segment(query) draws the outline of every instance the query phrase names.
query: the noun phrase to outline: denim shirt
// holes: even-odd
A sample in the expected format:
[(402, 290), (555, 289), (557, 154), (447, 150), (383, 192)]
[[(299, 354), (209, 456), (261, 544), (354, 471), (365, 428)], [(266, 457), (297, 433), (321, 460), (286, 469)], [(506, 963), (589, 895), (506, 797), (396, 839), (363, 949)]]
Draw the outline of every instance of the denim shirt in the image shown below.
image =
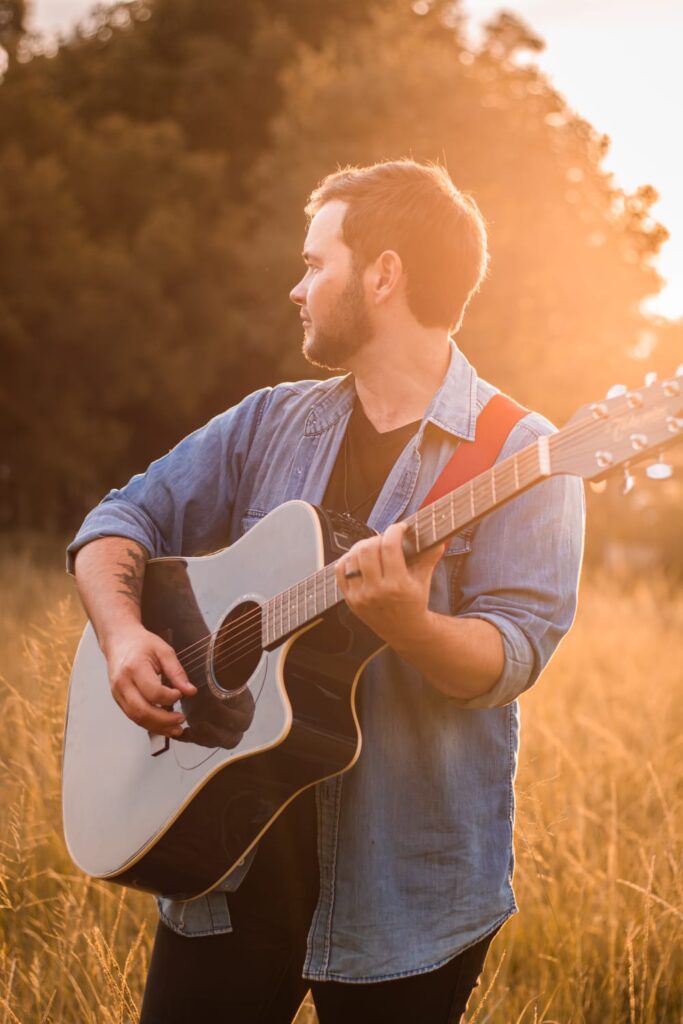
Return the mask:
[[(446, 697), (389, 648), (369, 662), (357, 690), (363, 741), (362, 753), (351, 771), (316, 786), (321, 895), (309, 931), (304, 977), (317, 980), (378, 981), (431, 971), (491, 932), (517, 910), (512, 887), (514, 796), (519, 730), (518, 696), (535, 682), (573, 620), (583, 539), (583, 491), (581, 481), (567, 476), (547, 479), (451, 539), (433, 577), (429, 606), (438, 612), (490, 621), (502, 634), (505, 659), (502, 675), (486, 694), (467, 700)], [(191, 435), (121, 489), (110, 492), (87, 517), (69, 549), (69, 567), (77, 550), (92, 539), (115, 534), (137, 540), (154, 556), (203, 554), (229, 545), (278, 504), (293, 498), (320, 503), (342, 440), (356, 393), (351, 375), (322, 381), (299, 381), (256, 392)], [(473, 440), (478, 413), (497, 389), (481, 380), (453, 342), (450, 366), (416, 433), (393, 466), (368, 521), (377, 531), (416, 511), (460, 442)], [(249, 868), (250, 858), (210, 894), (188, 902), (158, 901), (163, 921), (183, 935), (203, 935), (230, 931), (229, 898)], [(513, 429), (499, 457), (506, 457), (554, 430), (543, 417), (530, 412)]]

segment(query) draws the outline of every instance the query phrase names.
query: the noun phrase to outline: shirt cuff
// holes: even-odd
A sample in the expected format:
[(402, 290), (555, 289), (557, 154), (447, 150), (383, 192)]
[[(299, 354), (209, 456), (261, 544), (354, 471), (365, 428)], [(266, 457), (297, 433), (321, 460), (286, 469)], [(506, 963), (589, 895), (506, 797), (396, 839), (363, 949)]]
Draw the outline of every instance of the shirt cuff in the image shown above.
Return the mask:
[(111, 536), (116, 536), (135, 541), (145, 548), (149, 557), (155, 557), (162, 551), (161, 538), (156, 527), (138, 507), (124, 501), (106, 501), (96, 507), (86, 518), (76, 536), (66, 550), (66, 568), (68, 573), (73, 574), (75, 557), (79, 550), (89, 542)]
[(511, 703), (532, 684), (535, 677), (534, 672), (535, 658), (531, 644), (522, 629), (504, 615), (488, 611), (477, 612), (473, 611), (457, 616), (459, 618), (475, 618), (487, 621), (497, 628), (503, 639), (504, 655), (504, 666), (502, 674), (492, 688), (484, 693), (470, 699), (448, 698), (462, 709), (483, 709), (503, 706)]

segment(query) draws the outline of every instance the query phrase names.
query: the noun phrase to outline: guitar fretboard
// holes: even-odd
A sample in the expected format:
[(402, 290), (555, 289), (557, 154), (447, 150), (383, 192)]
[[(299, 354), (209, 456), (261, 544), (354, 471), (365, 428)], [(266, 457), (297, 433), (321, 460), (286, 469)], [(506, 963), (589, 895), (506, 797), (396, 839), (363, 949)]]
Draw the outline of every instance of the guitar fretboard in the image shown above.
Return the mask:
[[(549, 437), (540, 437), (538, 441), (479, 475), (404, 520), (407, 528), (403, 543), (406, 558), (410, 558), (446, 540), (551, 473)], [(265, 648), (275, 644), (290, 634), (318, 618), (326, 611), (342, 601), (343, 597), (335, 578), (335, 562), (330, 564), (266, 601), (262, 607), (262, 643)]]

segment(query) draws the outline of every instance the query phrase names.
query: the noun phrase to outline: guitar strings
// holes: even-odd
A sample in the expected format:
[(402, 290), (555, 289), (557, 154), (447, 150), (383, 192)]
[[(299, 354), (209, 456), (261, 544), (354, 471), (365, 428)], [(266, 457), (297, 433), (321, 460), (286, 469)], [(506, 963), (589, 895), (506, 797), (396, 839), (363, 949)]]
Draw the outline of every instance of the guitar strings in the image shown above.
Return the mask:
[[(219, 638), (219, 642), (214, 645), (214, 655), (220, 654), (221, 658), (244, 647), (244, 642), (256, 636), (257, 629), (262, 623), (263, 605), (258, 608), (248, 612), (177, 653), (179, 658), (192, 652), (192, 660), (185, 660), (186, 667), (195, 667), (204, 662), (206, 654), (214, 638)], [(294, 586), (275, 596), (281, 598), (290, 593), (289, 604), (294, 590), (315, 580), (316, 594), (318, 590), (318, 583), (322, 581), (324, 598), (328, 579), (320, 580), (336, 563), (331, 564), (300, 581)], [(527, 469), (537, 459), (537, 449), (530, 445), (528, 450), (518, 453), (517, 460), (518, 471)], [(508, 471), (514, 475), (514, 464), (511, 460), (510, 464), (501, 463), (497, 472), (499, 485), (505, 482), (502, 478)], [(596, 421), (591, 420), (586, 423), (577, 424), (574, 428), (568, 428), (564, 435), (549, 435), (551, 441), (562, 436), (566, 438), (569, 433), (577, 433)], [(490, 473), (487, 473), (485, 478), (474, 482), (474, 493), (481, 492), (484, 487), (489, 491)], [(451, 495), (446, 495), (433, 503), (432, 508), (443, 510), (446, 504), (452, 504)], [(415, 525), (417, 514), (403, 521), (408, 525)], [(242, 650), (237, 661), (246, 655), (246, 650)], [(281, 610), (280, 617), (282, 625), (284, 617)], [(282, 635), (286, 635), (289, 630), (285, 630)], [(460, 499), (466, 500), (463, 494)]]
[[(224, 655), (239, 651), (249, 639), (255, 636), (262, 623), (263, 605), (235, 619), (180, 651), (176, 654), (186, 668), (191, 669), (203, 663), (213, 640), (218, 639), (214, 646), (214, 656), (220, 653), (221, 659)], [(291, 606), (291, 599), (295, 590), (314, 581), (316, 595), (319, 591), (318, 583), (322, 583), (322, 598), (326, 597), (327, 586), (331, 579), (334, 562), (312, 574), (276, 596), (282, 599), (284, 595), (289, 594), (288, 602)], [(524, 470), (537, 459), (537, 451), (535, 446), (529, 446), (529, 451), (518, 453), (517, 462), (518, 470)], [(450, 494), (437, 500), (432, 506), (438, 513), (454, 503)], [(498, 470), (498, 486), (505, 482), (503, 476), (509, 472), (514, 475), (514, 465), (503, 463)], [(490, 478), (488, 472), (486, 478), (474, 483), (475, 494), (485, 488), (489, 493)], [(416, 526), (417, 513), (404, 520), (407, 526)], [(245, 656), (247, 651), (243, 649), (236, 661)], [(461, 495), (459, 501), (465, 502), (465, 496)], [(280, 617), (281, 623), (284, 617), (281, 610)], [(184, 656), (192, 654), (190, 660)], [(469, 487), (466, 494), (469, 501)], [(296, 598), (298, 606), (299, 598), (297, 593)], [(337, 592), (335, 580), (335, 597)]]
[[(240, 644), (223, 644), (222, 656), (213, 663), (214, 671), (224, 671), (250, 654), (263, 649), (256, 633), (252, 630), (250, 635), (244, 636), (243, 630)], [(450, 496), (445, 496), (432, 504), (434, 505), (450, 503)], [(504, 468), (509, 469), (514, 477), (514, 466)], [(499, 480), (499, 484), (504, 481)], [(233, 653), (237, 657), (232, 657)]]
[[(178, 653), (179, 658), (192, 651), (193, 656), (191, 660), (184, 659), (186, 667), (196, 667), (204, 662), (206, 654), (214, 637), (220, 638), (214, 647), (214, 656), (220, 654), (221, 661), (227, 655), (240, 651), (237, 661), (248, 653), (243, 644), (256, 636), (262, 621), (262, 606), (243, 615), (196, 642)], [(332, 567), (337, 563), (332, 563), (302, 580), (298, 584), (276, 596), (281, 598), (295, 589), (315, 580), (316, 592), (318, 592), (318, 583), (322, 582), (323, 598), (330, 578)], [(537, 451), (533, 449), (524, 454), (519, 452), (518, 461), (518, 470), (528, 468), (529, 463), (535, 461)], [(453, 503), (449, 494), (433, 503), (434, 509)], [(475, 488), (480, 494), (485, 485), (488, 494), (488, 478), (475, 483)], [(403, 521), (408, 525), (414, 525), (418, 516), (414, 515)], [(514, 465), (507, 466), (503, 463), (504, 471), (514, 474)], [(499, 486), (503, 481), (499, 469)], [(281, 611), (280, 618), (283, 626), (284, 616)], [(465, 496), (461, 495), (461, 502), (465, 502)], [(286, 635), (289, 630), (285, 630), (282, 635)], [(326, 575), (327, 579), (320, 579)], [(192, 650), (198, 648), (202, 650)]]
[[(223, 670), (238, 662), (249, 654), (253, 653), (262, 648), (261, 642), (256, 642), (256, 633), (253, 628), (249, 630), (242, 630), (240, 637), (240, 643), (223, 644), (221, 656), (214, 663), (214, 669)], [(433, 505), (450, 503), (450, 495), (437, 500)], [(509, 469), (514, 477), (514, 465), (504, 468)], [(404, 521), (409, 524), (414, 516)], [(499, 480), (499, 485), (504, 481)], [(232, 654), (238, 655), (232, 658)]]
[[(269, 598), (264, 604), (257, 607), (220, 627), (213, 633), (208, 634), (189, 646), (177, 652), (179, 658), (197, 647), (207, 648), (213, 639), (222, 635), (233, 636), (238, 635), (234, 627), (241, 627), (247, 623), (252, 624), (257, 621), (261, 624), (263, 617), (263, 610), (269, 602), (275, 598)], [(286, 589), (279, 594), (274, 596), (282, 598), (286, 595), (294, 596), (294, 591), (316, 580), (316, 594), (323, 596), (328, 584), (334, 575), (335, 561), (305, 577), (292, 587)], [(322, 582), (322, 589), (317, 586), (318, 582)]]
[[(206, 654), (214, 641), (214, 657), (220, 656), (213, 664), (226, 666), (244, 657), (252, 648), (245, 647), (262, 630), (263, 608), (271, 601), (280, 598), (280, 624), (284, 627), (282, 602), (287, 594), (288, 623), (291, 622), (291, 600), (294, 595), (298, 608), (299, 602), (298, 588), (314, 582), (314, 597), (319, 593), (318, 583), (322, 583), (322, 596), (325, 600), (327, 586), (333, 576), (335, 561), (301, 580), (296, 584), (270, 599), (258, 608), (248, 612), (176, 653), (180, 661), (190, 670), (204, 662)], [(515, 474), (515, 463), (518, 472), (526, 470), (538, 458), (537, 445), (531, 445), (517, 454), (517, 458), (511, 457), (497, 466), (495, 483), (499, 486), (508, 482), (505, 478), (508, 473)], [(548, 435), (549, 445), (555, 448), (563, 447), (568, 440), (573, 441), (581, 435), (595, 429), (596, 419), (587, 418), (553, 435)], [(489, 469), (478, 481), (476, 477), (466, 489), (468, 499), (471, 492), (475, 497), (486, 487), (488, 492), (493, 474)], [(432, 503), (432, 533), (434, 529), (434, 517), (445, 510), (447, 504), (454, 510), (454, 495), (458, 494), (458, 489)], [(421, 537), (422, 527), (417, 523), (419, 512), (407, 518), (404, 523), (409, 526), (417, 526), (418, 541)], [(239, 656), (226, 664), (224, 658), (239, 651)], [(334, 595), (337, 600), (338, 588), (334, 582)], [(456, 499), (465, 502), (465, 494)], [(631, 408), (625, 399), (626, 409)], [(434, 542), (427, 540), (427, 546)], [(286, 635), (288, 629), (280, 635)]]
[[(214, 644), (214, 657), (218, 656), (222, 658), (226, 653), (231, 653), (240, 649), (244, 642), (258, 635), (260, 647), (261, 645), (263, 615), (263, 606), (242, 616), (228, 625), (240, 625), (238, 630), (232, 630), (222, 627), (213, 634), (209, 634), (208, 643), (205, 637), (196, 643), (201, 647), (201, 651), (195, 651), (192, 659), (188, 660), (178, 655), (185, 668), (195, 668), (204, 662), (207, 653), (211, 646), (211, 639), (222, 635), (221, 642)], [(283, 635), (298, 627), (299, 623), (291, 624), (291, 616), (288, 616), (288, 628), (284, 631)], [(334, 578), (331, 572), (328, 579), (323, 581), (323, 591), (319, 596), (324, 598), (329, 580)], [(338, 589), (334, 580), (335, 602), (341, 599)], [(314, 580), (316, 573), (301, 581), (301, 585)], [(337, 563), (335, 562), (324, 568), (329, 570)], [(218, 665), (220, 661), (216, 660), (213, 664)], [(324, 610), (331, 606), (327, 605)]]

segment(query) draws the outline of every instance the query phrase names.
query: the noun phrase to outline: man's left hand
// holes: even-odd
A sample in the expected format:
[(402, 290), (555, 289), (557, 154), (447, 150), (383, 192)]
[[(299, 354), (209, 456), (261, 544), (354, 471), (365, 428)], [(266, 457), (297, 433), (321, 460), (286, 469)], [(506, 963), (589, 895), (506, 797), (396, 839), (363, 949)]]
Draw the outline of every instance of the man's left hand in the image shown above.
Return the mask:
[[(408, 566), (402, 547), (402, 540), (405, 529), (404, 524), (393, 524), (384, 534), (358, 542), (339, 561), (336, 568), (336, 580), (347, 604), (353, 613), (391, 646), (398, 648), (412, 635), (420, 634), (427, 618), (429, 591), (434, 568), (444, 553), (445, 545), (440, 544), (420, 554)], [(346, 576), (357, 572), (361, 575)]]

